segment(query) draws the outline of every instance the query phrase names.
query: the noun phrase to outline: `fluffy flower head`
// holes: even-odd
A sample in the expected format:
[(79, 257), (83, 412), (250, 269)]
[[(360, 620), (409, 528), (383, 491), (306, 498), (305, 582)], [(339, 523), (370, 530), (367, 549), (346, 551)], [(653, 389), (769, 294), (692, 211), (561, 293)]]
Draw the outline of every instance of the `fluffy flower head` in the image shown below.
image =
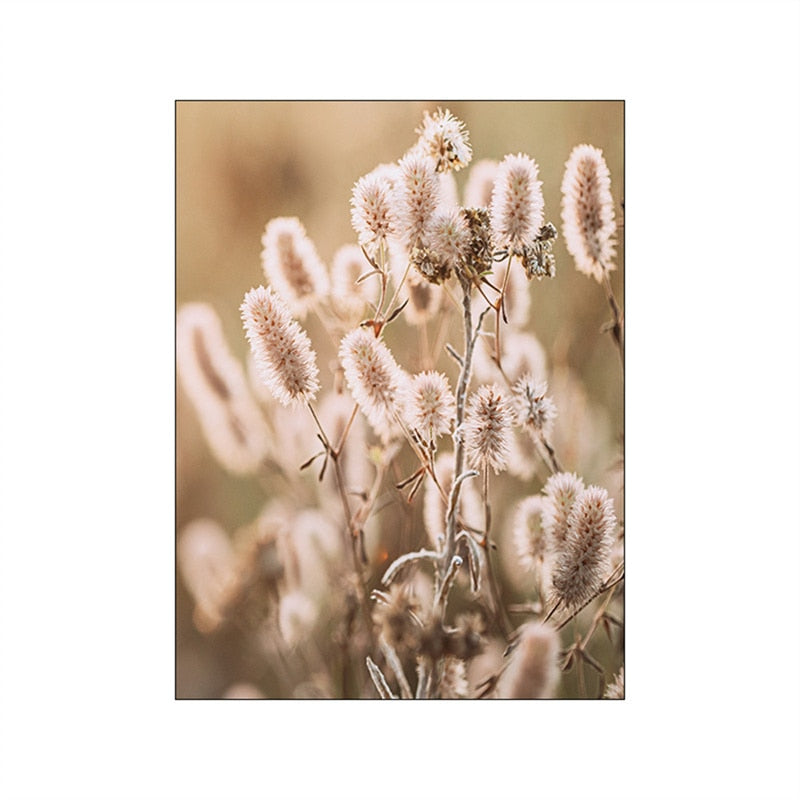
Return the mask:
[(326, 268), (320, 259), (313, 243), (307, 235), (304, 227), (297, 218), (281, 217), (269, 221), (262, 237), (262, 266), (266, 278), (289, 306), (292, 313), (302, 318), (315, 299), (327, 296), (329, 284)]
[(450, 111), (439, 108), (432, 114), (425, 112), (423, 122), (416, 132), (420, 135), (417, 148), (434, 160), (437, 172), (457, 171), (470, 163), (472, 157), (472, 150), (469, 144), (469, 135), (462, 121), (452, 115)]
[(529, 623), (521, 629), (508, 666), (502, 676), (498, 685), (498, 693), (501, 698), (536, 699), (552, 697), (560, 676), (558, 661), (560, 642), (558, 634), (551, 626), (540, 623)]
[(496, 474), (507, 468), (511, 447), (511, 428), (513, 421), (513, 410), (509, 401), (496, 384), (491, 384), (479, 388), (470, 398), (463, 427), (463, 433), (469, 463), (474, 468), (483, 468), (491, 466)]
[(555, 550), (560, 551), (567, 534), (567, 522), (572, 506), (576, 499), (584, 490), (584, 485), (582, 479), (573, 473), (560, 472), (550, 476), (543, 489), (544, 501), (542, 520), (543, 527)]
[(605, 489), (591, 485), (577, 497), (571, 509), (567, 524), (567, 533), (562, 550), (554, 568), (552, 583), (556, 596), (569, 607), (575, 607), (589, 599), (600, 586), (610, 571), (611, 552), (616, 521), (613, 504)]
[(535, 161), (526, 154), (507, 155), (499, 166), (493, 190), (490, 208), (491, 222), (496, 246), (500, 248), (520, 249), (533, 244), (543, 223), (544, 201), (541, 188), (542, 184), (538, 179), (538, 167)]
[(405, 396), (405, 415), (407, 423), (412, 430), (417, 430), (427, 442), (433, 441), (439, 436), (450, 431), (456, 414), (455, 399), (445, 375), (439, 372), (429, 371), (414, 375), (406, 385)]
[(513, 539), (521, 564), (530, 571), (540, 570), (546, 559), (547, 549), (547, 538), (542, 526), (541, 520), (543, 508), (543, 498), (539, 495), (532, 495), (521, 500), (515, 508), (512, 524)]
[(364, 328), (357, 328), (343, 338), (340, 345), (339, 356), (344, 371), (346, 382), (351, 393), (373, 428), (379, 435), (388, 436), (395, 423), (395, 417), (399, 410), (398, 393), (405, 377), (385, 344)]
[(471, 233), (466, 220), (458, 208), (449, 211), (439, 212), (432, 217), (429, 230), (429, 239), (430, 247), (441, 262), (445, 272), (448, 276), (452, 270), (457, 268), (468, 258), (471, 239)]
[(400, 172), (398, 180), (397, 207), (402, 237), (410, 248), (416, 246), (427, 234), (431, 220), (440, 202), (440, 184), (435, 169), (435, 162), (430, 158), (412, 150), (399, 161)]
[(615, 250), (613, 237), (616, 231), (609, 172), (601, 150), (590, 145), (582, 144), (573, 149), (567, 162), (562, 184), (562, 215), (564, 239), (568, 250), (575, 260), (577, 269), (600, 282), (603, 278), (604, 271), (614, 269), (612, 262)]
[(517, 423), (522, 426), (549, 438), (557, 413), (555, 403), (547, 396), (547, 382), (538, 382), (529, 374), (525, 374), (513, 384), (513, 396), (517, 412)]
[(351, 221), (359, 242), (370, 254), (374, 254), (381, 242), (395, 233), (397, 224), (392, 184), (385, 172), (374, 171), (359, 179), (354, 186), (351, 201)]
[(244, 326), (258, 374), (274, 396), (282, 405), (297, 404), (313, 400), (319, 388), (316, 358), (307, 335), (291, 317), (288, 307), (270, 287), (266, 288), (260, 286), (248, 291), (240, 308)]

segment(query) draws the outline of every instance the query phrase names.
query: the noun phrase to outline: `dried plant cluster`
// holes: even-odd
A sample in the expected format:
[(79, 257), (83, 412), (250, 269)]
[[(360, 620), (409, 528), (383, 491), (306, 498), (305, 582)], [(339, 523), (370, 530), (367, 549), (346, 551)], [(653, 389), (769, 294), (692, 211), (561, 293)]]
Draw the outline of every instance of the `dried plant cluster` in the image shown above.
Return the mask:
[[(393, 163), (382, 164), (355, 182), (350, 200), (355, 243), (343, 243), (327, 269), (300, 220), (280, 217), (268, 222), (262, 240), (263, 283), (243, 293), (240, 314), (250, 353), (245, 368), (232, 356), (213, 307), (195, 302), (178, 310), (178, 374), (213, 453), (226, 470), (259, 478), (268, 497), (258, 518), (231, 536), (212, 520), (197, 519), (178, 534), (179, 575), (195, 602), (194, 623), (207, 636), (232, 628), (261, 665), (262, 685), (238, 681), (225, 696), (436, 698), (622, 697), (622, 525), (609, 489), (575, 472), (576, 452), (592, 444), (584, 392), (568, 371), (548, 371), (548, 355), (530, 328), (531, 297), (541, 280), (557, 280), (553, 245), (560, 232), (577, 268), (605, 285), (614, 318), (608, 326), (622, 355), (623, 319), (610, 287), (616, 232), (609, 171), (598, 148), (577, 145), (564, 168), (561, 231), (548, 218), (536, 159), (521, 152), (472, 164), (461, 204), (453, 173), (471, 166), (474, 153), (464, 123), (442, 109), (424, 115), (416, 143)], [(514, 482), (517, 502), (508, 509), (492, 504), (505, 482)], [(309, 335), (311, 320), (332, 354), (326, 364)]]

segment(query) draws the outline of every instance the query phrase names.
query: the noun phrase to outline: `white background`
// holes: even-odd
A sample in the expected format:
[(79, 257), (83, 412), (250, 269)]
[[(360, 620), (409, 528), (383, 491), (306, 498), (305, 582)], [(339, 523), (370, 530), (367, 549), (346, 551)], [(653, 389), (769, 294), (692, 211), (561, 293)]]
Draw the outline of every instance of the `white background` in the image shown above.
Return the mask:
[[(756, 3), (300, 3), (4, 3), (0, 12), (0, 390), (0, 535), (0, 794), (5, 798), (408, 798), (790, 798), (800, 792), (800, 724), (798, 634), (799, 277), (800, 5), (763, 1)], [(625, 703), (250, 703), (174, 701), (173, 120), (175, 98), (354, 98), (626, 99), (627, 501), (627, 697)]]

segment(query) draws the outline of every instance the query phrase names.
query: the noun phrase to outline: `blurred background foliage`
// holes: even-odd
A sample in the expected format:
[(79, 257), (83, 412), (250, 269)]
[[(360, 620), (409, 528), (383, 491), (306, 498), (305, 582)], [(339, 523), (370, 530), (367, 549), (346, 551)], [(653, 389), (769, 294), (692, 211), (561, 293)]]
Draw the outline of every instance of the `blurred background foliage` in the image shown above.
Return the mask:
[[(566, 161), (573, 147), (586, 142), (602, 149), (610, 171), (618, 230), (617, 269), (611, 276), (615, 294), (624, 308), (624, 137), (623, 102), (471, 102), (442, 100), (426, 102), (177, 102), (176, 111), (176, 307), (190, 301), (207, 301), (218, 311), (231, 351), (244, 361), (247, 350), (238, 309), (246, 290), (265, 282), (260, 264), (261, 238), (266, 223), (276, 216), (298, 216), (326, 264), (340, 245), (357, 241), (349, 221), (352, 184), (378, 164), (397, 160), (414, 142), (424, 111), (447, 107), (466, 124), (473, 149), (473, 161), (523, 152), (538, 161), (545, 202), (545, 219), (560, 227), (560, 187)], [(579, 471), (587, 482), (606, 486), (614, 499), (618, 518), (622, 521), (623, 376), (611, 335), (598, 332), (610, 316), (602, 286), (577, 271), (560, 235), (555, 245), (556, 279), (530, 283), (530, 329), (544, 345), (552, 369), (559, 367), (577, 377), (585, 394), (582, 413), (592, 416), (593, 425), (571, 433), (559, 429), (573, 419), (562, 413), (556, 423), (555, 445), (565, 469)], [(231, 532), (253, 521), (265, 503), (264, 489), (256, 480), (232, 476), (216, 463), (203, 439), (195, 413), (178, 382), (176, 401), (176, 535), (192, 519), (209, 516)], [(178, 697), (218, 697), (234, 682), (251, 677), (257, 670), (230, 631), (204, 637), (192, 625), (192, 600), (176, 572), (176, 693)], [(513, 550), (501, 534), (514, 501), (541, 489), (541, 480), (500, 479), (497, 484), (508, 485), (507, 496), (494, 498), (506, 600), (520, 603), (526, 599), (524, 582), (515, 574)], [(312, 315), (305, 323), (323, 365), (334, 356), (337, 343), (325, 343)], [(621, 658), (599, 647), (598, 657), (615, 670)], [(469, 169), (454, 174), (462, 192)], [(566, 675), (561, 694), (568, 693), (570, 677)], [(585, 435), (593, 439), (585, 448), (579, 438)], [(422, 531), (412, 544), (426, 540)]]

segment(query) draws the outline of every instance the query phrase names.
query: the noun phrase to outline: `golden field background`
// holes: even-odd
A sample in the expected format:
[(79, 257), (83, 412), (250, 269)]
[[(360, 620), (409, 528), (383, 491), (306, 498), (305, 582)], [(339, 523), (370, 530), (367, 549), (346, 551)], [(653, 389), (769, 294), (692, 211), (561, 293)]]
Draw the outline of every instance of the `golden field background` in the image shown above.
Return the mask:
[[(265, 224), (275, 216), (298, 216), (326, 264), (340, 245), (357, 241), (350, 224), (350, 194), (355, 181), (379, 163), (397, 160), (416, 140), (415, 130), (426, 109), (448, 108), (467, 124), (474, 161), (522, 151), (537, 160), (545, 201), (545, 218), (560, 227), (560, 187), (565, 163), (573, 147), (586, 142), (602, 149), (610, 171), (618, 227), (617, 266), (611, 281), (618, 300), (624, 305), (623, 189), (624, 185), (624, 111), (623, 102), (190, 102), (176, 104), (176, 306), (192, 301), (210, 302), (219, 314), (231, 350), (243, 360), (247, 350), (238, 310), (245, 291), (265, 281), (260, 265), (261, 237)], [(555, 447), (565, 469), (578, 471), (587, 482), (606, 486), (614, 499), (618, 518), (622, 521), (623, 378), (619, 358), (610, 335), (598, 332), (610, 316), (602, 287), (576, 270), (560, 236), (555, 245), (556, 278), (529, 284), (531, 307), (529, 330), (544, 344), (549, 363), (581, 388), (573, 411), (556, 419)], [(196, 517), (211, 517), (231, 532), (251, 522), (267, 499), (261, 484), (227, 474), (214, 460), (203, 439), (194, 412), (178, 381), (176, 401), (176, 534)], [(192, 601), (176, 572), (176, 693), (178, 697), (216, 697), (235, 681), (253, 677), (259, 668), (245, 659), (233, 635), (200, 636), (191, 623)], [(515, 573), (512, 552), (502, 533), (514, 501), (542, 488), (538, 477), (529, 482), (502, 475), (493, 483), (494, 527), (502, 555), (504, 597), (509, 602), (525, 602), (525, 585)], [(306, 323), (322, 367), (335, 353), (338, 343), (325, 342), (311, 317)], [(409, 330), (397, 328), (387, 339), (400, 365), (409, 363), (403, 348)], [(394, 558), (392, 532), (387, 522), (385, 547)], [(315, 450), (311, 428), (308, 452), (297, 454), (298, 465)], [(468, 177), (468, 168), (454, 175), (461, 191)], [(604, 664), (616, 656), (597, 647)], [(426, 540), (422, 529), (412, 546)], [(456, 328), (448, 341), (461, 342)], [(322, 369), (323, 387), (331, 383)], [(439, 368), (452, 368), (443, 358)]]

